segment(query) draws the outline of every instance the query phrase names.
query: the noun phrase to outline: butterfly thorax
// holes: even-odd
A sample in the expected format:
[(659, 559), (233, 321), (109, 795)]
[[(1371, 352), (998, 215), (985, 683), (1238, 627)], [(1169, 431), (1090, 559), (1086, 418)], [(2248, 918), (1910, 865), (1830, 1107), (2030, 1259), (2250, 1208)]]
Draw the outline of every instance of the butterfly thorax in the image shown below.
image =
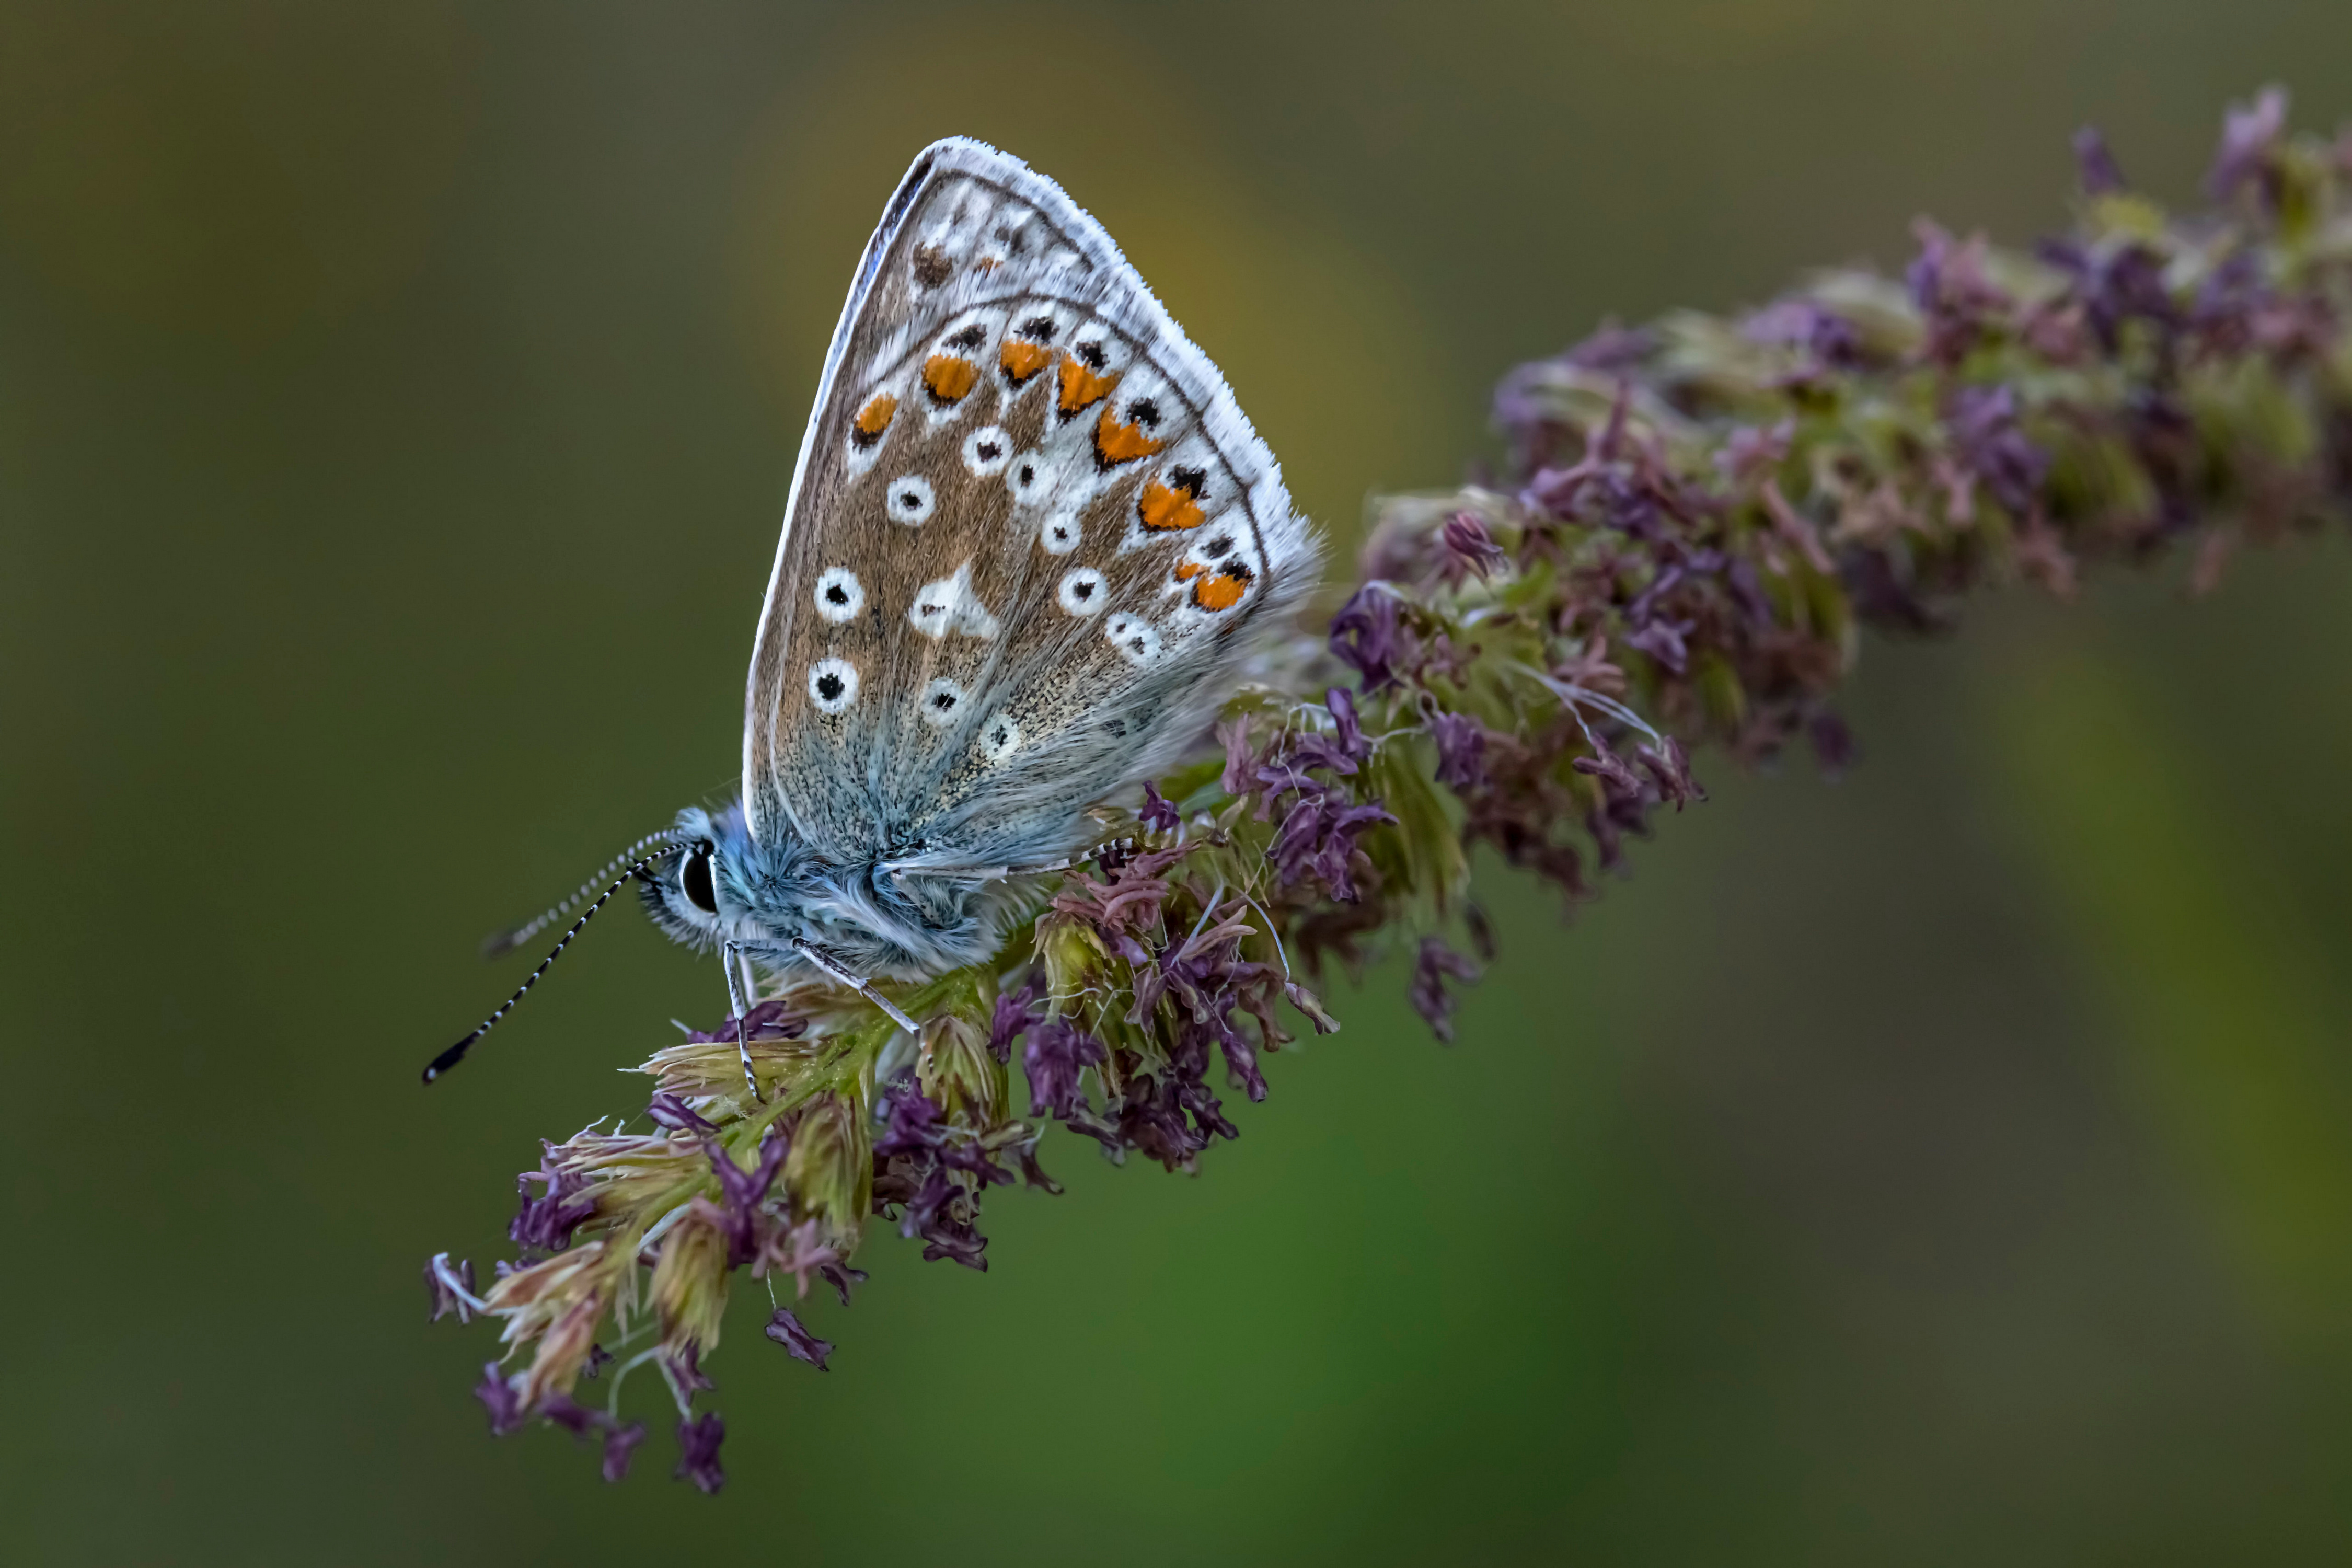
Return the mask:
[[(1034, 893), (1003, 877), (978, 877), (926, 869), (919, 864), (921, 845), (877, 844), (870, 854), (832, 860), (793, 834), (754, 837), (738, 804), (716, 814), (690, 807), (677, 819), (678, 856), (646, 877), (643, 900), (658, 925), (674, 939), (700, 949), (735, 945), (762, 969), (788, 976), (815, 972), (817, 966), (801, 944), (812, 945), (829, 963), (860, 975), (920, 979), (982, 960), (994, 951), (1006, 926), (1036, 901)], [(707, 889), (682, 875), (685, 860), (698, 844), (710, 846)]]

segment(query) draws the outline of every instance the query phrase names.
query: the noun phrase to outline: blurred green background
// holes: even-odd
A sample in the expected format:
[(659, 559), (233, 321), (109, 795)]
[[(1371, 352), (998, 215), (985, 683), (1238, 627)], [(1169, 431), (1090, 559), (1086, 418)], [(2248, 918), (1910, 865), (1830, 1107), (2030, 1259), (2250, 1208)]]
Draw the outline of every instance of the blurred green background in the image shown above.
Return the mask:
[(150, 5), (0, 4), (0, 819), (13, 888), (0, 937), (10, 1096), (0, 1558), (42, 1563), (785, 1561), (1793, 1563), (2339, 1563), (2352, 1557), (2352, 554), (2338, 537), (2250, 562), (2194, 605), (2168, 581), (2111, 581), (2071, 608), (2020, 592), (1976, 607), (1957, 640), (1868, 647), (1850, 708), (1866, 755), (1847, 782), (1729, 773), (1570, 929), (1528, 887), (1490, 879), (1506, 953), (1442, 1050), (1380, 972), (1194, 1179), (1108, 1166), (1064, 1133), (1045, 1150), (1069, 1194), (993, 1197), (988, 1276), (928, 1264), (883, 1231), (857, 1305), (811, 1316), (842, 1348), (824, 1377), (761, 1342), (747, 1299), (716, 1362), (732, 1483), (716, 1502), (672, 1481), (666, 1429), (615, 1490), (558, 1434), (493, 1442), (468, 1392), (492, 1335), (422, 1321), (426, 1254), (494, 1255), (534, 1144), (643, 1098), (611, 1072), (721, 1003), (718, 974), (615, 913), (462, 1075), (421, 1095), (415, 1071), (513, 981), (473, 946), (732, 774), (744, 663), (806, 402), (854, 257), (912, 152), (950, 131), (999, 141), (1095, 210), (1230, 377), (1310, 510), (1349, 535), (1371, 488), (1451, 483), (1480, 451), (1492, 379), (1615, 315), (1757, 300), (1814, 262), (1904, 258), (1915, 214), (2023, 240), (2063, 219), (2073, 128), (2101, 122), (2137, 180), (2185, 201), (2228, 100), (2283, 79), (2305, 125), (2352, 114), (2352, 12), (2338, 0), (1663, 0), (1612, 5), (269, 4)]

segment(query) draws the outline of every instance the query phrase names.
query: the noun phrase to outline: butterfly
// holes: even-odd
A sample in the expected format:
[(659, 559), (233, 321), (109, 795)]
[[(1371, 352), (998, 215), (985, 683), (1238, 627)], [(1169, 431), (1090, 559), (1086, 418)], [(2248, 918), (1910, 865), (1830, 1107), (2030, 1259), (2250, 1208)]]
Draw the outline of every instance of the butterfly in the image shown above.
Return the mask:
[[(740, 795), (717, 809), (688, 806), (667, 833), (632, 847), (628, 867), (572, 930), (633, 877), (656, 923), (675, 940), (723, 953), (731, 1008), (740, 1020), (760, 970), (788, 983), (821, 974), (860, 991), (909, 1030), (917, 1026), (870, 982), (930, 977), (987, 958), (1034, 901), (1021, 878), (1064, 866), (1101, 830), (1088, 809), (1159, 773), (1199, 745), (1253, 653), (1316, 586), (1321, 544), (1217, 368), (1184, 334), (1100, 226), (1050, 180), (984, 142), (952, 137), (924, 149), (899, 185), (862, 257), (826, 358), (792, 484), (749, 670)], [(512, 1006), (556, 954), (501, 1009), (425, 1071), (429, 1082)]]

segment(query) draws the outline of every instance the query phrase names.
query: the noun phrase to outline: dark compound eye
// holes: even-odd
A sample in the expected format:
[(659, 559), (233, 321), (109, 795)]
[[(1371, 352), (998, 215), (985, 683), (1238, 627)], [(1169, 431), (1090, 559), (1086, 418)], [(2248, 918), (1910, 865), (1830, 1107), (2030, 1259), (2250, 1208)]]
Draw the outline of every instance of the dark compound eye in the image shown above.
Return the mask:
[(687, 856), (680, 871), (680, 888), (689, 903), (707, 913), (718, 913), (712, 863), (715, 847), (709, 840), (699, 840), (693, 846)]

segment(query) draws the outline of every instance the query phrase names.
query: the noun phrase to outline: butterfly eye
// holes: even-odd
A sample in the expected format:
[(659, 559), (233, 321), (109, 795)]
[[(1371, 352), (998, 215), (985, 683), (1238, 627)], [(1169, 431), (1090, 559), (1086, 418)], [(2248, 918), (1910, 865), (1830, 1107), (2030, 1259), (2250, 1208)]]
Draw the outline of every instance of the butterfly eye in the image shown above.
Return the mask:
[(712, 864), (715, 847), (709, 840), (698, 840), (691, 847), (681, 868), (679, 880), (680, 889), (688, 902), (704, 912), (715, 915), (718, 911)]

